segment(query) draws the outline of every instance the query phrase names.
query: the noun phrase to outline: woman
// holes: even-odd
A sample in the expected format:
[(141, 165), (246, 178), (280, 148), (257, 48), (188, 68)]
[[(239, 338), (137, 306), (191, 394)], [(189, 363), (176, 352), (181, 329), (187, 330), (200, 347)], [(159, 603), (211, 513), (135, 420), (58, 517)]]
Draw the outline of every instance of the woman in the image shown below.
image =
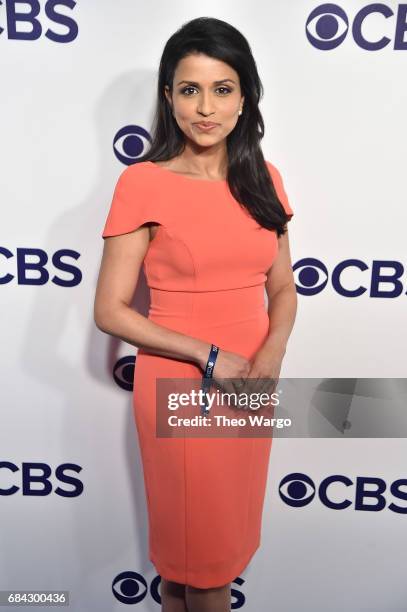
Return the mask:
[[(143, 466), (149, 521), (149, 556), (161, 576), (162, 609), (167, 612), (222, 611), (231, 610), (231, 581), (243, 571), (259, 546), (271, 438), (160, 437), (156, 435), (156, 380), (160, 378), (202, 379), (211, 349), (218, 348), (212, 375), (215, 382), (231, 378), (234, 390), (250, 378), (251, 390), (259, 391), (253, 383), (278, 378), (296, 313), (296, 297), (286, 224), (293, 214), (276, 166), (264, 160), (259, 143), (265, 130), (258, 105), (263, 90), (248, 43), (241, 33), (224, 21), (206, 17), (193, 20), (181, 27), (167, 42), (161, 58), (158, 82), (158, 100), (151, 148), (138, 162), (124, 169), (118, 180), (103, 233), (105, 242), (95, 299), (95, 322), (99, 329), (138, 347), (134, 381), (133, 404)], [(139, 314), (130, 305), (143, 262), (152, 301), (147, 318)], [(214, 123), (210, 129), (201, 123)], [(264, 304), (267, 289), (268, 309)]]

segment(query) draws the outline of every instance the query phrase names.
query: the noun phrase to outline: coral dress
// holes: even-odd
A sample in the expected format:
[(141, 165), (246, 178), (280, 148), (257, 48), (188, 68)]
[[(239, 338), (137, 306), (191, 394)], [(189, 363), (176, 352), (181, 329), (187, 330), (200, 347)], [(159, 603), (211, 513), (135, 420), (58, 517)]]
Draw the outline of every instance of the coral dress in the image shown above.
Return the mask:
[[(151, 301), (148, 318), (159, 325), (202, 340), (251, 359), (267, 338), (269, 323), (265, 299), (266, 273), (278, 254), (277, 233), (261, 227), (233, 197), (225, 180), (213, 181), (186, 177), (146, 160), (127, 167), (119, 176), (102, 236), (107, 237), (131, 232), (146, 222), (154, 222), (160, 225), (148, 248), (143, 264)], [(134, 376), (133, 405), (142, 461), (149, 522), (149, 557), (159, 574), (165, 579), (202, 588), (221, 586), (232, 581), (244, 570), (260, 544), (262, 515), (272, 438), (229, 438), (157, 437), (156, 432), (156, 378), (202, 378), (203, 372), (195, 362), (163, 357), (138, 349)], [(293, 215), (279, 172), (273, 164), (266, 162), (279, 198), (287, 214)]]

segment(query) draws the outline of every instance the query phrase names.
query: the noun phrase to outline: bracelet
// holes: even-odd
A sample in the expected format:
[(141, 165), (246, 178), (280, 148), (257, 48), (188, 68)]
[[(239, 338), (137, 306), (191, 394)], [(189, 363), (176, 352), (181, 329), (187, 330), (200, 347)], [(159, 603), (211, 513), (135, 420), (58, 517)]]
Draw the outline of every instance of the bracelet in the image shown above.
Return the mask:
[[(212, 378), (213, 371), (216, 361), (218, 355), (219, 347), (213, 344), (212, 344), (202, 380), (201, 390), (205, 392), (210, 388), (210, 381)], [(209, 412), (209, 410), (206, 396), (204, 396), (203, 404), (201, 404), (201, 415), (206, 416)]]

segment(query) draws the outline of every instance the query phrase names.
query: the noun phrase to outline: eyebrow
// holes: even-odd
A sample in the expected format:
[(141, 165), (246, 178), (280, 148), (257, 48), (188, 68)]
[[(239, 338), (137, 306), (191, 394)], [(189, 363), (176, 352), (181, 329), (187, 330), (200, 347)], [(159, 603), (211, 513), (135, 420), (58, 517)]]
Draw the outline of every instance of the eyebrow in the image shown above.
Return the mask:
[[(231, 79), (227, 78), (225, 79), (220, 80), (216, 81), (213, 81), (214, 85), (218, 85), (228, 81), (235, 84), (235, 83), (236, 82)], [(183, 80), (177, 83), (177, 85), (179, 85), (183, 83), (185, 83), (196, 86), (200, 86), (198, 82)]]

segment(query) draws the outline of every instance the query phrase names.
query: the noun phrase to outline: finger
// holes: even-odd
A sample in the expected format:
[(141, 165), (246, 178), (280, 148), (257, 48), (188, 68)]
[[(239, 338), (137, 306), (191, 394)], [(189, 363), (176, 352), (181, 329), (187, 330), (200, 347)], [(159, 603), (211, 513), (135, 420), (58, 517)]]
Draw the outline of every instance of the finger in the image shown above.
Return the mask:
[(233, 386), (236, 393), (238, 395), (243, 392), (246, 385), (246, 379), (242, 377), (238, 377), (233, 379)]
[(229, 407), (233, 409), (237, 407), (237, 395), (235, 387), (233, 383), (233, 379), (226, 378), (221, 379), (221, 384), (222, 390), (225, 395), (221, 399), (221, 405)]
[(271, 402), (271, 396), (275, 391), (277, 385), (278, 379), (270, 377), (268, 377), (264, 379), (264, 384), (261, 393), (266, 395), (266, 393), (268, 397), (268, 401), (267, 403), (265, 402), (266, 398), (262, 398), (262, 403), (266, 409), (274, 406)]
[(248, 394), (254, 391), (256, 383), (258, 377), (255, 371), (253, 369), (248, 375), (245, 380), (245, 384), (243, 389), (242, 391)]
[(258, 393), (260, 392), (263, 385), (263, 379), (259, 373), (253, 380), (251, 386), (251, 392), (254, 393)]

